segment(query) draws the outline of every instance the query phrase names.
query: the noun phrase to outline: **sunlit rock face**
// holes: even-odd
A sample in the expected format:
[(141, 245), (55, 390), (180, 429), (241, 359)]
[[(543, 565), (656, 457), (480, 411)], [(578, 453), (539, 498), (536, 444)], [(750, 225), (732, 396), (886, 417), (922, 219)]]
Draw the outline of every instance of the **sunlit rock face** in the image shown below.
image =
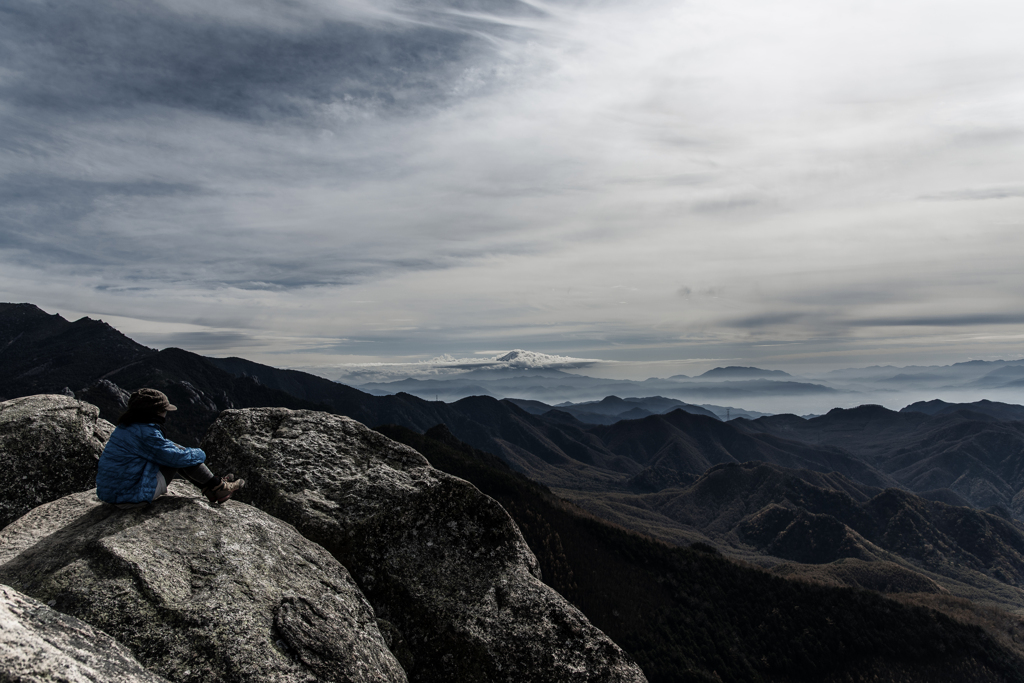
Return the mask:
[(527, 681), (558, 683), (646, 680), (626, 654), (559, 595), (540, 581), (538, 564), (506, 511), (469, 483), (432, 468), (422, 455), (348, 418), (319, 412), (276, 409), (226, 410), (209, 430), (203, 446), (218, 469), (231, 470), (249, 481), (243, 499), (292, 524), (308, 538), (326, 547), (349, 569), (378, 614), (394, 626), (408, 645), (412, 660), (407, 663), (410, 680), (426, 682)]
[(0, 673), (0, 681), (88, 681), (94, 683), (168, 683), (165, 679), (150, 673), (139, 664), (129, 651), (106, 634), (73, 617), (61, 613), (6, 586), (0, 585)]
[(36, 395), (0, 402), (0, 528), (4, 527), (36, 506), (70, 494), (94, 488), (98, 458), (115, 426), (100, 417), (96, 406), (61, 395)]
[(108, 633), (128, 649), (150, 671), (176, 681), (328, 681), (405, 683), (406, 675), (385, 641), (372, 610), (343, 566), (321, 547), (303, 537), (292, 527), (251, 506), (232, 501), (212, 508), (193, 486), (175, 480), (168, 495), (140, 509), (120, 510), (97, 500), (93, 491), (72, 495), (36, 508), (0, 532), (0, 581)]

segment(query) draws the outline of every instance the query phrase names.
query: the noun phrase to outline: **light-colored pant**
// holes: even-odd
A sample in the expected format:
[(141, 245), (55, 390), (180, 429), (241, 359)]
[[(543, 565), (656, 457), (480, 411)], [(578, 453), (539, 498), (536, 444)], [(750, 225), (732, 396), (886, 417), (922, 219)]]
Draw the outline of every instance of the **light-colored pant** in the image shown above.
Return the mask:
[[(215, 476), (204, 463), (190, 467), (178, 469), (165, 467), (160, 468), (157, 475), (157, 484), (152, 501), (166, 494), (169, 483), (177, 478), (185, 478), (201, 489)], [(121, 509), (130, 509), (147, 505), (150, 502), (141, 502), (139, 503), (124, 503), (115, 505)]]

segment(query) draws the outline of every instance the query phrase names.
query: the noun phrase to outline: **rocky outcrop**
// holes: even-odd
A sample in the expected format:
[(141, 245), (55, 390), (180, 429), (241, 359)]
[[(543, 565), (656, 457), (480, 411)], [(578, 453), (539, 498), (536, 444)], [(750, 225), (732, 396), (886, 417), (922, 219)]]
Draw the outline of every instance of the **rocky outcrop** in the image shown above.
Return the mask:
[(75, 397), (98, 407), (102, 416), (114, 423), (127, 408), (130, 393), (107, 379), (101, 379), (88, 387), (75, 392)]
[(123, 511), (98, 501), (92, 491), (75, 494), (35, 509), (0, 532), (0, 581), (110, 634), (151, 671), (176, 681), (405, 682), (405, 673), (389, 649), (374, 614), (343, 566), (321, 547), (303, 538), (294, 528), (250, 506), (232, 501), (214, 508), (192, 486), (176, 480), (168, 495), (142, 508)]
[(165, 679), (150, 673), (137, 662), (130, 652), (106, 634), (73, 617), (61, 613), (6, 586), (0, 585), (0, 665), (0, 680), (29, 683), (44, 682), (72, 683), (86, 681), (97, 683), (167, 683)]
[(36, 506), (95, 486), (96, 464), (114, 426), (99, 417), (99, 410), (94, 406), (63, 395), (37, 395), (0, 402), (0, 529)]
[(504, 509), (467, 482), (433, 469), (420, 454), (348, 418), (319, 412), (278, 409), (226, 410), (211, 428), (203, 446), (218, 469), (227, 468), (248, 479), (243, 499), (294, 525), (302, 534), (329, 549), (351, 572), (376, 611), (395, 626), (408, 644), (414, 659), (408, 671), (412, 682), (526, 681), (560, 683), (646, 680), (626, 654), (553, 590), (540, 581), (537, 562)]

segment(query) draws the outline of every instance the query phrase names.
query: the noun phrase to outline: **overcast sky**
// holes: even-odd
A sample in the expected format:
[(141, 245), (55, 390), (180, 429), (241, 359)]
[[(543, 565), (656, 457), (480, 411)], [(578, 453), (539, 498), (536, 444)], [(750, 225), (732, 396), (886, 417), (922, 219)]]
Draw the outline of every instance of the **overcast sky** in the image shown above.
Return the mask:
[(1009, 1), (867, 0), (524, 2), (500, 0), (0, 0), (0, 293), (5, 301), (30, 302), (69, 318), (100, 317), (147, 345), (323, 370), (345, 363), (417, 361), (445, 354), (468, 358), (516, 349), (615, 362), (604, 374), (637, 377), (694, 374), (717, 365), (753, 365), (790, 370), (1024, 357), (1024, 39), (1024, 4)]

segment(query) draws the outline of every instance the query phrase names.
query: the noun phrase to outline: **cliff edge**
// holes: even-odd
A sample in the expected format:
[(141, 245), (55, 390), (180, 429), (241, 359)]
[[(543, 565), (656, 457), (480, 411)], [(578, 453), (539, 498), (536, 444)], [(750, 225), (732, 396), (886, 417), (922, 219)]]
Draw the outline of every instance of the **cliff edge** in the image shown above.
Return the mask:
[(434, 683), (453, 681), (529, 681), (557, 683), (637, 682), (646, 680), (636, 663), (554, 590), (541, 582), (538, 563), (504, 508), (465, 481), (432, 468), (421, 454), (345, 417), (320, 412), (256, 408), (224, 411), (209, 431), (202, 445), (218, 468), (235, 472), (249, 482), (241, 498), (287, 522), (331, 552), (348, 568), (377, 613), (400, 630), (416, 662), (410, 680)]
[[(6, 639), (0, 679), (23, 676), (26, 661), (38, 680), (313, 681), (375, 682), (504, 681), (551, 683), (644, 682), (643, 673), (624, 652), (539, 578), (538, 564), (505, 509), (465, 481), (433, 469), (420, 454), (350, 419), (318, 412), (263, 409), (224, 411), (203, 444), (216, 471), (231, 470), (251, 481), (243, 499), (212, 507), (193, 485), (175, 480), (164, 497), (140, 508), (122, 510), (99, 501), (90, 488), (96, 459), (112, 428), (91, 405), (60, 396), (40, 396), (0, 403), (0, 451), (8, 470), (34, 468), (26, 475), (0, 477), (0, 500), (16, 502), (5, 510), (32, 509), (0, 531), (0, 584), (7, 584), (1, 617), (19, 637)], [(34, 476), (77, 491), (60, 497), (62, 489), (36, 487)], [(77, 644), (66, 658), (55, 655), (71, 638)], [(87, 667), (76, 673), (68, 657)]]

